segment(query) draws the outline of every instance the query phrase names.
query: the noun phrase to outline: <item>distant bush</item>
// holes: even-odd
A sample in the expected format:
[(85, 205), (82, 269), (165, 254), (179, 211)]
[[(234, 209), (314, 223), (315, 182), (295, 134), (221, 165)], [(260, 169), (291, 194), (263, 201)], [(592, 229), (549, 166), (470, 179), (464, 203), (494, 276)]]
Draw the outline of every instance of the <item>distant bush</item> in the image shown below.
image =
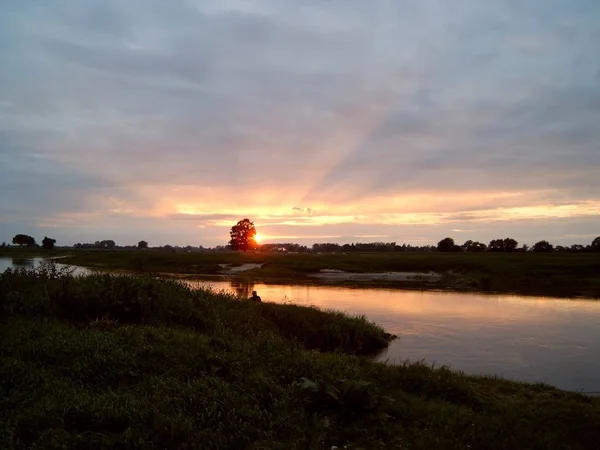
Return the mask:
[(49, 237), (44, 237), (44, 238), (42, 241), (42, 247), (45, 249), (49, 249), (47, 250), (53, 249), (56, 243), (56, 239), (48, 238)]
[(456, 246), (453, 239), (449, 237), (448, 237), (439, 241), (437, 245), (437, 250), (440, 252), (450, 252), (461, 251), (460, 247)]
[(555, 249), (554, 248), (550, 243), (544, 240), (538, 242), (533, 245), (532, 250), (534, 252), (551, 252)]
[(497, 239), (490, 241), (488, 247), (488, 251), (495, 252), (512, 252), (517, 250), (518, 242), (511, 238), (507, 238), (503, 239)]

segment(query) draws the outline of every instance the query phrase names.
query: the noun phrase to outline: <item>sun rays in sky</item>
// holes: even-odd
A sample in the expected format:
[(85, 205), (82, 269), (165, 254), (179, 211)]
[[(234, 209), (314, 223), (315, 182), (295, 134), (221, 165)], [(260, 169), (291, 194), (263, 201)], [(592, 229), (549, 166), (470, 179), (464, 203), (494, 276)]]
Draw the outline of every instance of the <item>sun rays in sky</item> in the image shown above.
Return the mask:
[(493, 0), (466, 0), (460, 3), (430, 1), (312, 2), (240, 2), (236, 0), (210, 0), (169, 4), (133, 2), (80, 0), (76, 9), (67, 2), (14, 2), (0, 18), (0, 45), (6, 64), (0, 65), (0, 187), (5, 195), (0, 203), (0, 242), (18, 233), (53, 236), (61, 245), (106, 239), (127, 243), (218, 245), (226, 243), (229, 228), (245, 216), (254, 221), (264, 241), (339, 242), (382, 240), (419, 244), (434, 243), (446, 236), (485, 241), (510, 235), (525, 244), (544, 239), (560, 244), (585, 243), (600, 229), (599, 68), (597, 61), (599, 3), (497, 2)]

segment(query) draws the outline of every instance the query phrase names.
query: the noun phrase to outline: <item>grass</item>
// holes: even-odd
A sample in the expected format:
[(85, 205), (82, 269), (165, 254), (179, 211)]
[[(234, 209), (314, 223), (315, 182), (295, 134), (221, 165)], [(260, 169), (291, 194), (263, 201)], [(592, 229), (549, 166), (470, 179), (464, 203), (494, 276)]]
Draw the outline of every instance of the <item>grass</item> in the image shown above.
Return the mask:
[(48, 257), (59, 256), (63, 256), (69, 254), (73, 254), (73, 251), (68, 251), (64, 249), (57, 249), (48, 250), (40, 248), (27, 248), (12, 247), (8, 248), (0, 248), (0, 257), (15, 257), (32, 258), (37, 256)]
[(210, 290), (194, 290), (174, 280), (109, 274), (97, 274), (84, 277), (73, 277), (65, 270), (59, 270), (50, 265), (36, 270), (8, 271), (3, 277), (0, 287), (9, 294), (3, 299), (3, 314), (24, 314), (29, 317), (53, 317), (75, 323), (86, 323), (99, 318), (110, 320), (117, 320), (121, 323), (173, 326), (183, 325), (212, 334), (236, 333), (246, 337), (265, 331), (275, 332), (308, 348), (321, 350), (371, 353), (384, 348), (387, 344), (384, 331), (361, 317), (350, 317), (334, 311), (324, 312), (315, 308), (267, 303), (261, 304), (257, 307), (250, 302), (242, 302), (230, 294), (214, 292)]
[(596, 449), (600, 434), (600, 400), (542, 385), (532, 385), (491, 378), (465, 376), (444, 368), (434, 369), (422, 364), (387, 366), (358, 355), (386, 346), (385, 331), (361, 318), (291, 305), (256, 304), (206, 290), (194, 291), (174, 281), (132, 276), (99, 275), (77, 278), (53, 269), (7, 272), (0, 277), (0, 440), (3, 449), (166, 449), (326, 449), (337, 448), (482, 449)]
[(144, 252), (80, 252), (64, 261), (74, 264), (95, 267), (182, 274), (215, 274), (221, 270), (220, 264), (263, 263), (263, 267), (240, 273), (238, 277), (255, 281), (300, 282), (314, 282), (308, 275), (317, 273), (322, 269), (334, 269), (352, 272), (377, 272), (396, 271), (425, 272), (432, 271), (445, 274), (438, 284), (429, 281), (393, 283), (401, 287), (421, 287), (446, 288), (458, 290), (477, 290), (566, 297), (581, 296), (600, 297), (600, 253), (381, 253), (339, 254), (258, 254), (224, 253), (173, 253), (148, 251)]

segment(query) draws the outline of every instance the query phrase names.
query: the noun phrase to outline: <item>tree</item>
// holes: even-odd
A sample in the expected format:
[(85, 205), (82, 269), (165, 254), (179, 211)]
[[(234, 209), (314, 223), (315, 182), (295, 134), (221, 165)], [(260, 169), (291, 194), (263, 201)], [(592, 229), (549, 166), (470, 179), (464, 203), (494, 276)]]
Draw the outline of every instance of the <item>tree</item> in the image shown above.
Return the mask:
[(518, 245), (517, 241), (511, 238), (506, 238), (504, 239), (497, 239), (490, 241), (488, 247), (488, 251), (495, 252), (512, 252), (516, 250)]
[(456, 246), (453, 239), (449, 237), (447, 237), (438, 242), (437, 246), (437, 250), (440, 252), (449, 252), (456, 251)]
[(463, 249), (468, 252), (483, 252), (487, 249), (486, 245), (480, 242), (469, 240), (462, 245)]
[(44, 238), (42, 241), (42, 245), (44, 249), (53, 249), (56, 242), (56, 240), (51, 238), (45, 237)]
[(517, 241), (511, 238), (505, 238), (503, 242), (504, 242), (504, 251), (507, 252), (511, 252), (516, 251), (518, 245)]
[(552, 252), (553, 250), (553, 246), (548, 242), (544, 240), (538, 242), (533, 245), (532, 250), (534, 252)]
[(492, 239), (488, 245), (488, 251), (493, 252), (499, 252), (503, 251), (503, 243), (502, 239), (494, 239), (493, 241)]
[(239, 250), (246, 251), (254, 249), (258, 247), (258, 245), (255, 239), (256, 233), (256, 229), (253, 222), (246, 218), (231, 227), (229, 245), (235, 250)]
[(147, 249), (148, 247), (148, 242), (143, 240), (138, 242), (138, 249)]
[(116, 245), (114, 240), (104, 240), (102, 241), (96, 241), (94, 245), (96, 248), (105, 249), (114, 249)]
[(514, 252), (519, 244), (518, 242), (511, 238), (505, 238), (504, 241), (504, 251), (507, 252)]
[(600, 251), (600, 237), (596, 237), (592, 242), (590, 247), (591, 249), (591, 251), (595, 251), (596, 252)]
[(22, 234), (18, 234), (12, 238), (12, 243), (20, 246), (21, 247), (25, 246), (30, 247), (36, 245), (35, 240), (33, 237), (26, 235)]

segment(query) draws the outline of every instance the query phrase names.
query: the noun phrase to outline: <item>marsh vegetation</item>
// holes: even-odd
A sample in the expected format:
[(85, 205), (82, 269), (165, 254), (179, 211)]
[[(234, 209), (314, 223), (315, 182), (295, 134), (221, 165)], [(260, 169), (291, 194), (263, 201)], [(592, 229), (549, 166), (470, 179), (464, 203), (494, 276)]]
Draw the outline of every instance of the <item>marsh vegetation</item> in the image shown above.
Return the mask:
[(600, 400), (540, 385), (530, 385), (491, 378), (471, 377), (442, 368), (435, 369), (422, 364), (383, 365), (361, 355), (386, 345), (388, 338), (382, 329), (362, 318), (297, 306), (247, 302), (228, 294), (204, 290), (193, 290), (176, 281), (142, 276), (94, 275), (76, 278), (56, 269), (8, 271), (0, 277), (1, 324), (0, 337), (0, 438), (5, 448), (158, 448), (265, 448), (328, 449), (334, 446), (352, 448), (463, 448), (494, 449), (517, 448), (593, 448), (600, 437)]

